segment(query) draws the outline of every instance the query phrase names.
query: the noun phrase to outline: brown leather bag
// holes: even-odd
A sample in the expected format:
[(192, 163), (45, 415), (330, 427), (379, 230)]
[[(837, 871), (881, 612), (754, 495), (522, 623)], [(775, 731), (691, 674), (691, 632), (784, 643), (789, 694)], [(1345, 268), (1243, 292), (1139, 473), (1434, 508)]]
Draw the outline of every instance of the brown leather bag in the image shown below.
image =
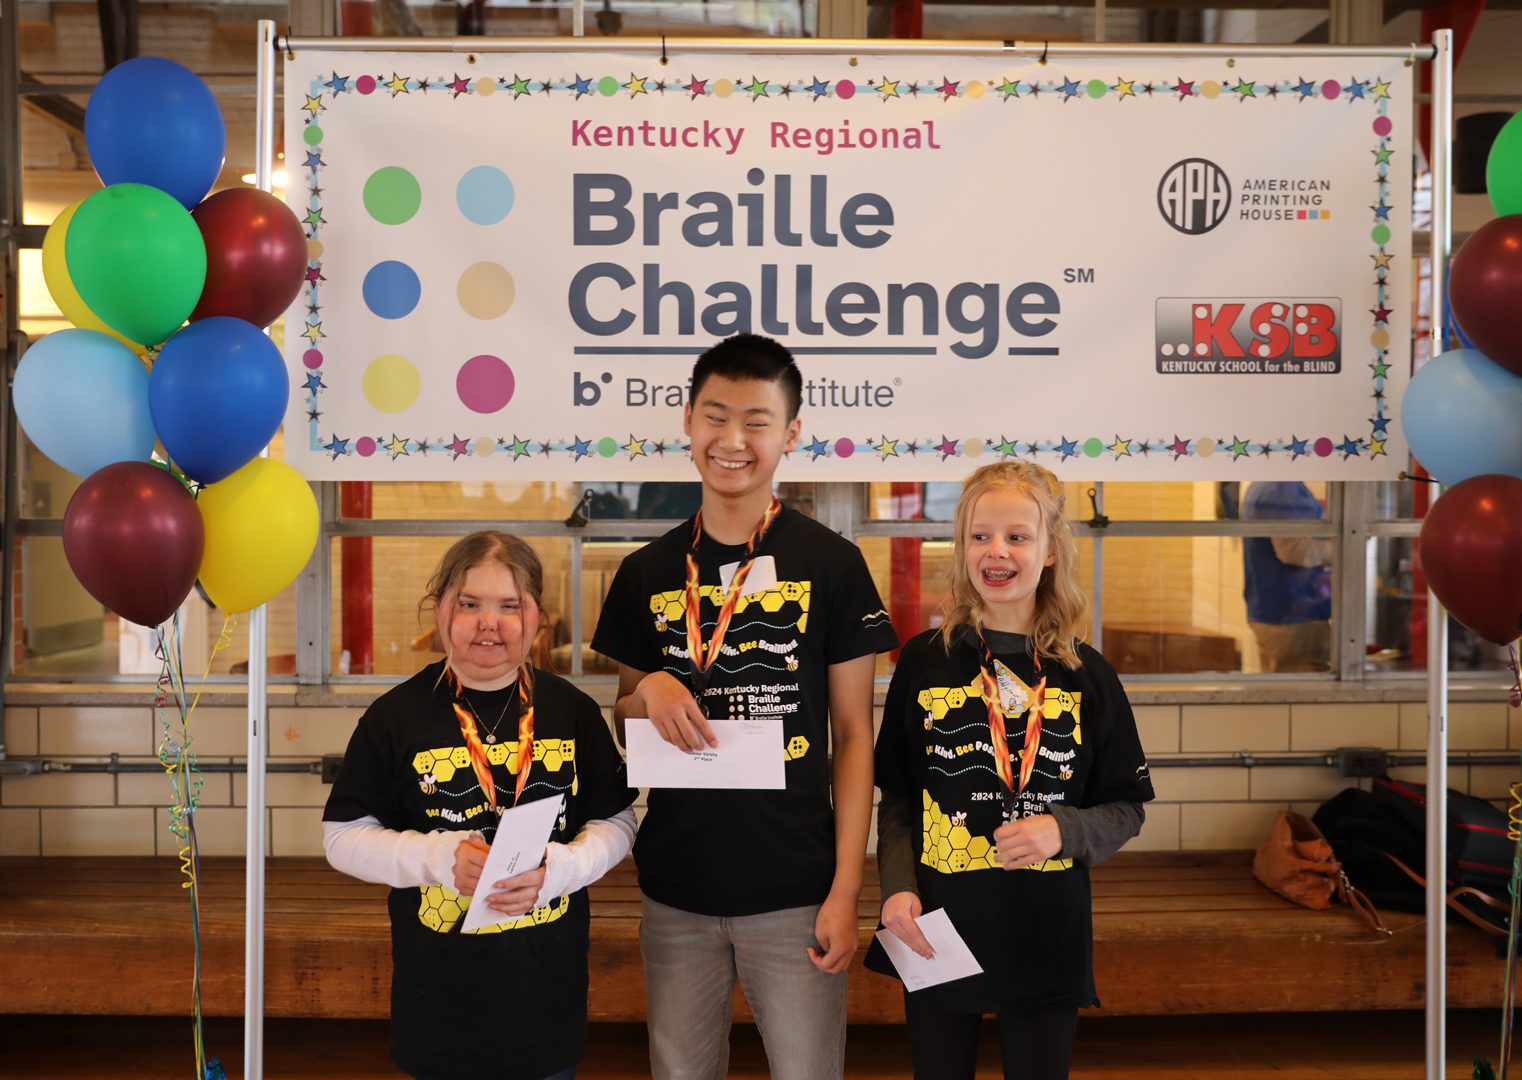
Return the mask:
[(1256, 852), (1253, 864), (1254, 876), (1271, 890), (1300, 905), (1315, 910), (1323, 910), (1331, 906), (1333, 897), (1347, 904), (1376, 932), (1390, 934), (1373, 904), (1352, 886), (1335, 857), (1331, 846), (1319, 829), (1303, 815), (1286, 811), (1276, 817), (1267, 836)]

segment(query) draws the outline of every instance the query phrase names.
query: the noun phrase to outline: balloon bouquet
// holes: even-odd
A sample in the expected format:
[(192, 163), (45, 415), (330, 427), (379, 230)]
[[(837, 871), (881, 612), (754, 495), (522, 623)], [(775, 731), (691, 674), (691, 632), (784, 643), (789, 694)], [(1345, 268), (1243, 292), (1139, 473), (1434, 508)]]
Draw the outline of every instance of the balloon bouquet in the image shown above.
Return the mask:
[[(199, 904), (194, 813), (199, 780), (190, 741), (177, 612), (197, 584), (228, 616), (218, 648), (227, 643), (232, 617), (267, 602), (288, 586), (306, 564), (317, 542), (318, 512), (311, 488), (289, 465), (258, 456), (282, 423), (290, 385), (281, 353), (263, 332), (297, 296), (307, 267), (306, 239), (299, 221), (280, 199), (258, 190), (228, 190), (206, 198), (222, 167), (225, 141), (222, 116), (210, 88), (187, 68), (163, 58), (136, 58), (111, 69), (99, 82), (86, 108), (86, 142), (103, 188), (63, 210), (46, 232), (42, 254), (45, 280), (55, 302), (74, 327), (49, 334), (26, 351), (14, 376), (13, 400), (20, 423), (40, 452), (83, 479), (63, 515), (63, 544), (68, 563), (84, 588), (104, 606), (131, 622), (153, 628), (163, 665), (158, 701), (162, 732), (158, 755), (175, 787), (169, 827), (181, 840), (180, 853), (194, 912)], [(221, 1064), (205, 1058), (201, 1029), (199, 920), (192, 919), (196, 940), (193, 994), (197, 1077), (207, 1080), (221, 1076)], [(162, 707), (172, 698), (178, 707), (179, 729), (171, 731)]]

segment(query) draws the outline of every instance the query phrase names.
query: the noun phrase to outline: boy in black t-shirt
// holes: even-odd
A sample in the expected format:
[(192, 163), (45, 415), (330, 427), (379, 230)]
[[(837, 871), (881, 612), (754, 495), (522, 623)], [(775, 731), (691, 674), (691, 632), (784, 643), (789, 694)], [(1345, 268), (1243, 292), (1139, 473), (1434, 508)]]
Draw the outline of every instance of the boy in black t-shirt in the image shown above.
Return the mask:
[(802, 376), (787, 349), (767, 338), (740, 334), (710, 349), (696, 363), (684, 423), (704, 493), (698, 515), (624, 560), (610, 588), (592, 645), (621, 666), (615, 718), (648, 717), (667, 741), (688, 751), (717, 743), (709, 718), (781, 718), (787, 788), (777, 791), (654, 789), (634, 849), (644, 904), (641, 934), (653, 1075), (659, 1080), (720, 1080), (727, 1072), (731, 993), (737, 974), (754, 1012), (776, 1080), (828, 1080), (843, 1074), (846, 970), (858, 944), (857, 904), (872, 801), (872, 685), (875, 655), (898, 643), (861, 554), (851, 543), (772, 497), (773, 476), (781, 457), (799, 443)]

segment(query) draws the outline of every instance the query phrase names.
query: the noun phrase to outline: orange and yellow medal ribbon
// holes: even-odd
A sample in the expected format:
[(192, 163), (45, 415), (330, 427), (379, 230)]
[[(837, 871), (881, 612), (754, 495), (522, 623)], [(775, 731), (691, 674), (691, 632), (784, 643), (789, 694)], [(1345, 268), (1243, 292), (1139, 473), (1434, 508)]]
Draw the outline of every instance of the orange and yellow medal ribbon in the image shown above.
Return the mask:
[(754, 560), (756, 551), (783, 507), (774, 496), (747, 544), (745, 558), (737, 568), (722, 599), (713, 633), (705, 645), (702, 629), (697, 552), (702, 533), (702, 518), (700, 510), (694, 519), (692, 541), (686, 559), (686, 634), (695, 693), (699, 696), (707, 683), (712, 666), (720, 654), (723, 642)]
[[(1031, 690), (1031, 697), (1027, 704), (1026, 729), (1017, 784), (1008, 743), (1003, 704), (994, 670), (995, 662), (986, 642), (979, 636), (979, 644), (981, 648), (980, 681), (988, 713), (991, 739), (998, 775), (1003, 789), (1006, 812), (1013, 813), (1015, 796), (1024, 791), (1028, 784), (1039, 751), (1046, 681), (1044, 675)], [(1040, 656), (1033, 656), (1036, 672), (1040, 672)]]
[[(463, 700), (464, 687), (452, 670), (445, 669), (453, 694), (452, 707), (460, 726), (472, 767), (489, 804), (495, 812), (498, 807), (496, 788), (485, 746), (479, 734), (474, 714)], [(533, 758), (534, 718), (531, 668), (526, 664), (520, 668), (518, 683), (520, 714), (518, 722), (517, 773), (513, 804), (521, 797)]]

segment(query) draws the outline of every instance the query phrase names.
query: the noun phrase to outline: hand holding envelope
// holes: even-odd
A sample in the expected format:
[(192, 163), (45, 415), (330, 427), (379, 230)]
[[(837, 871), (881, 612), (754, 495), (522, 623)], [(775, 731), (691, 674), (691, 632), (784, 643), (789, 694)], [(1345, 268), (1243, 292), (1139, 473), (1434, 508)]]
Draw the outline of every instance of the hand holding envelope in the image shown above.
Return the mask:
[(542, 862), (557, 819), (564, 805), (564, 796), (525, 803), (502, 812), (495, 838), (480, 874), (476, 895), (466, 912), (461, 929), (468, 932), (519, 917), (494, 910), (485, 901), (496, 883), (539, 867)]

